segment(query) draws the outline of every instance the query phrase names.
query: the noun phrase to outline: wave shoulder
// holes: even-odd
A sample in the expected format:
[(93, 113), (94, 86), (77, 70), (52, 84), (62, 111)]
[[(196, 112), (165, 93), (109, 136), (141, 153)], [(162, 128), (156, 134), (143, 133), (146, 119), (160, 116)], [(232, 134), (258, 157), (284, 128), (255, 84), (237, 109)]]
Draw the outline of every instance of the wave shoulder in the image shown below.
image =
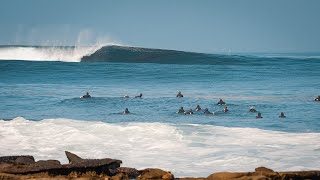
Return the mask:
[(146, 48), (138, 47), (122, 46), (113, 45), (109, 46), (105, 46), (90, 55), (82, 57), (81, 62), (115, 62), (138, 63), (154, 63), (177, 64), (197, 64), (200, 62), (195, 62), (195, 60), (201, 61), (212, 58), (213, 55), (209, 54), (192, 52), (180, 51), (176, 50), (160, 49)]

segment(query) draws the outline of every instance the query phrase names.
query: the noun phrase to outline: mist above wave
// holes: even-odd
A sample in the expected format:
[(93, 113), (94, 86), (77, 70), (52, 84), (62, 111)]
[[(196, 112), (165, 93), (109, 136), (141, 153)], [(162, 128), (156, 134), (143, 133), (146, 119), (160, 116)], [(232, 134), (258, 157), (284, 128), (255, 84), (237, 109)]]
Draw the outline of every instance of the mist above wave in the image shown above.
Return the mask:
[(107, 44), (97, 44), (99, 45), (85, 46), (0, 46), (0, 60), (19, 60), (42, 61), (54, 61), (75, 62), (80, 62), (82, 57), (86, 55), (89, 55), (95, 52), (102, 47), (106, 45)]

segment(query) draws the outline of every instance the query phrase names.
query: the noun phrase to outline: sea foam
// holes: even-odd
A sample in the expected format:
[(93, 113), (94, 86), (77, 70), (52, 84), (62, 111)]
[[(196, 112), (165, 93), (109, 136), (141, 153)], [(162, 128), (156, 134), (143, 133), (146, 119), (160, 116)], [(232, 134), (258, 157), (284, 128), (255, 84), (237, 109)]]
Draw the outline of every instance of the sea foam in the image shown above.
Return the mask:
[(206, 176), (213, 172), (228, 171), (253, 171), (255, 167), (266, 166), (278, 171), (308, 170), (320, 168), (320, 163), (316, 159), (320, 154), (320, 133), (289, 133), (263, 130), (252, 128), (232, 128), (208, 125), (151, 123), (107, 123), (95, 121), (83, 121), (67, 119), (47, 119), (39, 121), (31, 121), (18, 117), (9, 121), (0, 120), (0, 156), (9, 155), (33, 155), (37, 160), (44, 159), (57, 159), (64, 163), (68, 163), (64, 154), (65, 150), (73, 152), (84, 158), (114, 158), (123, 160), (123, 165), (140, 169), (150, 167), (155, 167), (172, 171), (177, 177), (188, 176)]
[(94, 45), (96, 46), (92, 46), (60, 47), (47, 47), (41, 46), (43, 47), (23, 46), (5, 46), (0, 48), (0, 60), (21, 60), (42, 61), (53, 61), (76, 62), (80, 62), (82, 57), (86, 55), (89, 55), (93, 53), (105, 45)]

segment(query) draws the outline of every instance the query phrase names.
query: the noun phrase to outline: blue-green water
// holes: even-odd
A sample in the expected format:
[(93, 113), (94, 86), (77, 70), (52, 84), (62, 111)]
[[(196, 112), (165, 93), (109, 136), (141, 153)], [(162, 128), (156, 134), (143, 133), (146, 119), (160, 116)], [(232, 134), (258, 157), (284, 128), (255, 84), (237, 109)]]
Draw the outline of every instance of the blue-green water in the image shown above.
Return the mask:
[[(319, 94), (320, 61), (305, 59), (283, 59), (279, 60), (269, 59), (254, 65), (248, 64), (218, 65), (189, 65), (102, 63), (35, 62), (29, 61), (0, 61), (1, 78), (0, 91), (2, 101), (0, 109), (2, 119), (12, 119), (18, 116), (22, 116), (28, 119), (37, 120), (49, 118), (67, 118), (85, 120), (95, 120), (107, 122), (157, 122), (205, 124), (236, 127), (254, 127), (262, 129), (291, 132), (319, 132), (320, 123), (319, 114), (320, 104), (312, 100)], [(191, 116), (182, 116), (175, 113), (182, 105), (186, 110), (195, 108), (198, 104), (202, 107), (218, 113), (214, 116), (206, 116), (202, 113), (197, 113)], [(256, 113), (249, 113), (248, 109), (252, 105), (263, 114), (264, 120), (255, 120)], [(230, 111), (226, 113), (219, 113), (224, 107), (216, 105), (220, 98), (225, 100)], [(87, 90), (94, 97), (90, 99), (79, 99)], [(133, 114), (126, 116), (118, 114), (128, 107)], [(283, 111), (286, 115), (287, 119), (279, 119), (278, 115)], [(182, 91), (184, 98), (175, 98), (178, 91)], [(141, 92), (144, 98), (133, 98)], [(123, 98), (127, 94), (132, 98)]]
[[(320, 168), (320, 164), (312, 159), (320, 156), (320, 116), (319, 118), (320, 103), (313, 100), (320, 94), (320, 59), (316, 58), (274, 57), (240, 56), (218, 64), (187, 64), (112, 63), (104, 62), (95, 63), (1, 60), (0, 65), (0, 129), (0, 155), (16, 154), (26, 152), (39, 158), (53, 157), (64, 161), (63, 150), (69, 150), (84, 154), (89, 151), (98, 156), (112, 156), (123, 160), (128, 165), (139, 168), (152, 166), (168, 169), (181, 176), (194, 175), (205, 176), (214, 171), (233, 170), (251, 170), (256, 166), (264, 165), (279, 170), (296, 170)], [(203, 108), (208, 108), (216, 115), (204, 115), (201, 111), (191, 115), (175, 114), (182, 105), (186, 111), (199, 105)], [(215, 105), (221, 97), (227, 104), (229, 112), (223, 114), (223, 106)], [(248, 111), (251, 105), (262, 113), (263, 119), (255, 119), (256, 114)], [(80, 99), (88, 90), (93, 98), (87, 99)], [(120, 113), (127, 107), (132, 114), (124, 115)], [(184, 98), (175, 98), (178, 91), (183, 92)], [(171, 158), (170, 162), (156, 158), (160, 156)], [(283, 119), (278, 118), (281, 111), (288, 117)], [(143, 98), (133, 98), (140, 93), (143, 93)], [(194, 173), (195, 167), (202, 170)], [(127, 94), (131, 98), (122, 98)], [(204, 163), (208, 168), (203, 168)], [(288, 154), (287, 158), (282, 156)]]

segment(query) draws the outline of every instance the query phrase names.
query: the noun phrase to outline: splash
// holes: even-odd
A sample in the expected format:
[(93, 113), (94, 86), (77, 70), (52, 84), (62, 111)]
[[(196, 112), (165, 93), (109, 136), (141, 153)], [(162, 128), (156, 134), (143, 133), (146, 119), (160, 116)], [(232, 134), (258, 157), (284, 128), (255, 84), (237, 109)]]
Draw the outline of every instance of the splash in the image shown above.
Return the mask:
[(80, 62), (81, 58), (84, 56), (89, 55), (95, 52), (102, 47), (110, 44), (98, 44), (100, 45), (88, 46), (76, 46), (72, 47), (68, 46), (57, 47), (41, 46), (4, 46), (0, 47), (0, 59), (3, 60), (21, 60), (42, 61), (53, 61), (76, 62)]
[[(83, 56), (88, 56), (94, 53), (101, 48), (105, 46), (118, 45), (122, 44), (115, 40), (110, 36), (103, 36), (97, 35), (91, 30), (87, 29), (82, 31), (78, 33), (77, 39), (73, 46), (67, 46), (61, 45), (63, 41), (45, 42), (39, 42), (40, 46), (24, 45), (7, 45), (0, 46), (0, 60), (19, 60), (42, 61), (53, 61), (76, 62), (80, 62)], [(32, 36), (32, 39), (36, 38)]]
[(177, 177), (194, 176), (204, 177), (214, 172), (229, 171), (253, 171), (255, 167), (266, 166), (278, 171), (285, 170), (289, 171), (319, 169), (320, 162), (313, 159), (319, 156), (319, 133), (290, 133), (262, 130), (254, 128), (232, 128), (208, 125), (183, 124), (179, 125), (160, 123), (108, 123), (89, 121), (83, 121), (67, 119), (48, 119), (40, 121), (31, 121), (18, 117), (13, 120), (7, 121), (0, 120), (0, 156), (22, 154), (35, 156), (36, 160), (43, 159), (57, 159), (66, 164), (67, 160), (63, 154), (65, 150), (71, 151), (85, 158), (100, 158), (109, 157), (123, 160), (123, 165), (140, 169), (154, 167), (172, 171)]

